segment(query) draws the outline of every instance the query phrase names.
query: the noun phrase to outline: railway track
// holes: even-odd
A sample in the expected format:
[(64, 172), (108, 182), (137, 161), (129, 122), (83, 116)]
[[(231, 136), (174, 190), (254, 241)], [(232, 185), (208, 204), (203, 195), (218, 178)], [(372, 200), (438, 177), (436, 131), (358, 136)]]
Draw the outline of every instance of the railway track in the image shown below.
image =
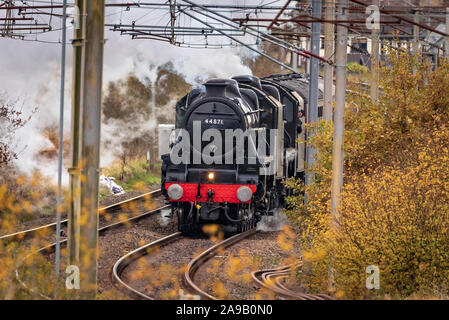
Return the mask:
[(259, 287), (273, 292), (282, 299), (307, 300), (328, 300), (333, 299), (329, 296), (320, 294), (315, 295), (294, 291), (290, 289), (284, 284), (283, 280), (287, 279), (291, 275), (291, 271), (301, 266), (301, 262), (297, 264), (284, 266), (277, 268), (262, 270), (255, 271), (251, 273), (253, 280)]
[[(154, 252), (153, 249), (163, 247), (184, 238), (177, 232), (165, 237), (145, 245), (127, 254), (119, 259), (115, 264), (112, 271), (112, 277), (114, 285), (127, 294), (130, 298), (145, 300), (156, 300), (157, 297), (141, 291), (134, 287), (123, 279), (123, 274), (127, 267), (144, 257)], [(218, 300), (218, 298), (210, 294), (200, 287), (195, 281), (195, 276), (199, 269), (222, 250), (227, 248), (257, 233), (256, 228), (251, 230), (235, 235), (212, 246), (198, 255), (189, 262), (183, 275), (183, 284), (190, 296), (194, 295), (198, 296), (202, 299), (213, 300)], [(283, 282), (291, 273), (292, 269), (300, 266), (300, 264), (290, 266), (286, 266), (278, 268), (256, 271), (252, 273), (253, 280), (259, 288), (263, 288), (272, 292), (281, 299), (308, 300), (327, 300), (332, 298), (325, 295), (314, 295), (294, 291), (288, 288)]]
[[(14, 241), (23, 241), (32, 238), (36, 237), (43, 234), (48, 234), (48, 232), (56, 232), (56, 223), (52, 223), (41, 226), (1, 236), (0, 237), (0, 242), (7, 243)], [(155, 191), (149, 192), (136, 197), (119, 202), (99, 209), (99, 214), (102, 214), (116, 211), (121, 209), (122, 207), (129, 206), (130, 204), (148, 200), (161, 195), (160, 189)], [(67, 227), (68, 220), (66, 219), (61, 221), (61, 227)]]
[[(151, 249), (164, 246), (183, 238), (179, 232), (178, 232), (145, 245), (135, 250), (120, 258), (115, 264), (113, 268), (112, 275), (114, 284), (120, 289), (125, 291), (132, 298), (148, 300), (155, 300), (156, 298), (140, 291), (133, 287), (124, 280), (122, 276), (125, 269), (131, 264), (139, 259), (148, 255), (152, 251)], [(186, 288), (189, 293), (198, 295), (202, 298), (215, 300), (216, 298), (210, 295), (198, 287), (193, 280), (198, 268), (217, 253), (220, 249), (228, 247), (235, 243), (244, 239), (256, 233), (256, 228), (242, 233), (241, 233), (222, 241), (210, 247), (190, 261), (184, 274), (183, 275), (183, 282)]]
[[(251, 273), (253, 280), (260, 288), (264, 288), (275, 293), (282, 298), (286, 299), (305, 300), (325, 300), (332, 299), (331, 297), (324, 295), (313, 295), (294, 291), (286, 287), (282, 280), (287, 279), (291, 273), (293, 269), (301, 266), (301, 262), (294, 265), (285, 266), (277, 268), (257, 271)], [(234, 244), (251, 236), (258, 232), (255, 228), (244, 233), (238, 234), (215, 245), (202, 253), (190, 262), (185, 273), (184, 279), (190, 291), (200, 296), (201, 298), (211, 300), (217, 300), (217, 298), (211, 295), (197, 285), (194, 280), (195, 275), (199, 268), (218, 253), (222, 249), (226, 249)]]
[[(164, 210), (171, 207), (168, 205), (164, 205), (154, 210), (148, 211), (114, 223), (108, 224), (98, 229), (99, 237), (109, 231), (119, 228), (131, 223), (136, 223), (141, 220), (160, 213)], [(15, 276), (20, 285), (29, 292), (35, 294), (41, 298), (48, 300), (52, 300), (50, 297), (35, 290), (27, 285), (20, 277), (20, 269), (26, 260), (37, 254), (48, 254), (54, 252), (56, 248), (56, 242), (55, 242), (29, 254), (21, 260), (15, 270)], [(160, 195), (160, 191), (153, 191), (134, 198), (123, 201), (100, 209), (102, 212), (108, 212), (111, 210), (118, 210), (127, 203), (134, 202), (156, 197)], [(19, 238), (22, 240), (31, 236), (30, 234), (43, 231), (34, 231), (36, 230), (46, 228), (54, 228), (55, 223), (41, 227), (23, 231), (25, 233), (25, 237)], [(63, 239), (60, 243), (61, 246), (67, 246), (67, 239)], [(11, 237), (6, 239), (17, 238), (17, 232), (16, 234), (8, 235)]]
[[(154, 248), (163, 246), (182, 238), (181, 233), (177, 232), (145, 245), (134, 250), (117, 260), (113, 267), (111, 276), (113, 284), (132, 298), (153, 300), (155, 298), (134, 288), (122, 279), (122, 273), (131, 263), (148, 254)], [(221, 250), (229, 247), (238, 242), (251, 236), (258, 232), (255, 228), (224, 240), (212, 246), (198, 255), (189, 262), (183, 276), (183, 282), (188, 292), (199, 296), (203, 299), (217, 300), (217, 298), (211, 295), (202, 289), (195, 282), (195, 275), (201, 266), (216, 255)], [(253, 280), (259, 288), (264, 288), (273, 292), (282, 299), (319, 300), (329, 299), (330, 297), (322, 295), (311, 295), (293, 291), (285, 286), (283, 281), (295, 266), (286, 266), (280, 268), (256, 271), (252, 273)], [(155, 210), (150, 211), (113, 223), (101, 227), (98, 231), (100, 236), (106, 232), (123, 226), (130, 223), (134, 223), (154, 215), (171, 206), (163, 206)], [(40, 234), (46, 230), (56, 231), (56, 223), (50, 224), (0, 237), (0, 241), (6, 241), (23, 240), (28, 239)], [(44, 299), (51, 299), (50, 297), (37, 291), (30, 287), (21, 279), (19, 270), (24, 262), (33, 255), (40, 253), (48, 254), (55, 251), (56, 243), (52, 243), (25, 257), (15, 270), (16, 278), (23, 288), (30, 292), (35, 294)], [(119, 210), (128, 204), (141, 201), (145, 199), (154, 198), (160, 195), (160, 190), (141, 195), (100, 209), (99, 211), (103, 213)], [(67, 245), (67, 239), (61, 240), (61, 246)], [(61, 222), (67, 225), (67, 219)]]
[(140, 258), (145, 256), (149, 253), (151, 249), (158, 247), (164, 246), (171, 242), (175, 241), (181, 237), (181, 232), (177, 232), (170, 235), (152, 242), (134, 250), (122, 257), (114, 264), (112, 272), (112, 279), (114, 284), (120, 289), (125, 291), (130, 297), (138, 299), (151, 300), (155, 300), (155, 297), (152, 297), (134, 288), (130, 285), (125, 282), (122, 278), (122, 274), (126, 268), (133, 262)]
[(184, 280), (189, 290), (204, 299), (217, 300), (217, 298), (213, 296), (206, 292), (197, 285), (194, 280), (195, 275), (199, 268), (203, 265), (210, 259), (216, 255), (221, 249), (224, 249), (240, 241), (253, 235), (258, 232), (255, 228), (245, 232), (235, 235), (216, 244), (205, 251), (190, 261), (185, 272), (184, 276)]

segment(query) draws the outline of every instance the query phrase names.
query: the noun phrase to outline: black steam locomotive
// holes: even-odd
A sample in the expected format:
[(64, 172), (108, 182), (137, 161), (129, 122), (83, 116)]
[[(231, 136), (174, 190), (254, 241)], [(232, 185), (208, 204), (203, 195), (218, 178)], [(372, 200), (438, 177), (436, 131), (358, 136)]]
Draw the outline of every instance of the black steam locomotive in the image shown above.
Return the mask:
[[(303, 178), (304, 172), (305, 145), (297, 142), (303, 139), (309, 86), (307, 76), (301, 74), (272, 75), (263, 79), (252, 76), (239, 76), (232, 79), (214, 79), (207, 82), (200, 88), (191, 91), (176, 104), (176, 123), (169, 153), (162, 155), (162, 192), (172, 205), (172, 213), (177, 216), (179, 229), (183, 234), (194, 234), (200, 232), (203, 225), (217, 224), (226, 232), (241, 232), (254, 227), (263, 215), (272, 215), (275, 209), (283, 206), (288, 192), (281, 181), (291, 177)], [(322, 102), (322, 92), (320, 92), (320, 105)]]

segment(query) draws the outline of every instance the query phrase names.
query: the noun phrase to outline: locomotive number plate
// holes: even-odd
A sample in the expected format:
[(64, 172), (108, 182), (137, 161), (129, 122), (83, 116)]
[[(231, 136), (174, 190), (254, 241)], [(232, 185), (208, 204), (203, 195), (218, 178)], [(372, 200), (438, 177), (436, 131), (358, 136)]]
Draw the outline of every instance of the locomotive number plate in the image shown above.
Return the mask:
[(208, 124), (219, 125), (224, 125), (224, 120), (222, 119), (213, 119), (209, 118), (204, 120), (204, 123)]

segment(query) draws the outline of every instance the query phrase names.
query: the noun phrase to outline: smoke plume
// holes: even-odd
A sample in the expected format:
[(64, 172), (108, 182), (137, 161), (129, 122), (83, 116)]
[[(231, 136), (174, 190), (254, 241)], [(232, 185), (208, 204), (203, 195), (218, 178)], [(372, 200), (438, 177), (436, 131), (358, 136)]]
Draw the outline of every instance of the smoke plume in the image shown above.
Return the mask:
[[(40, 151), (54, 148), (54, 144), (45, 133), (47, 129), (58, 125), (59, 113), (60, 67), (60, 45), (48, 43), (24, 41), (0, 38), (0, 70), (1, 94), (9, 98), (18, 99), (23, 106), (23, 114), (28, 115), (35, 107), (39, 108), (28, 124), (17, 132), (16, 139), (20, 153), (16, 165), (24, 172), (29, 173), (39, 169), (45, 176), (57, 178), (57, 161), (55, 157), (44, 161), (39, 157)], [(169, 44), (150, 40), (132, 40), (106, 29), (105, 35), (104, 74), (103, 86), (105, 90), (109, 82), (127, 78), (131, 74), (135, 74), (142, 83), (155, 83), (157, 79), (157, 67), (171, 62), (176, 73), (183, 76), (186, 82), (194, 86), (210, 77), (230, 77), (241, 74), (251, 74), (250, 69), (241, 62), (241, 49), (207, 49), (201, 50), (175, 47)], [(71, 69), (72, 53), (71, 46), (68, 45), (65, 87), (65, 96), (64, 137), (70, 139), (71, 115)], [(120, 146), (120, 141), (131, 138), (119, 132), (124, 124), (118, 119), (105, 122), (102, 127), (102, 141), (116, 141), (116, 146)], [(135, 123), (131, 124), (138, 127), (136, 135), (157, 125), (154, 118), (144, 119), (137, 115)], [(102, 149), (101, 166), (107, 166), (114, 158), (114, 151)], [(132, 8), (123, 18), (131, 21), (137, 17), (143, 15), (144, 11)], [(60, 34), (56, 31), (39, 37), (40, 40), (58, 41)], [(106, 23), (118, 23), (116, 16), (110, 11)], [(64, 163), (64, 182), (68, 181), (67, 169), (70, 164), (66, 159)], [(160, 11), (145, 17), (144, 24), (153, 20)], [(71, 30), (68, 30), (68, 38), (71, 39)], [(168, 107), (174, 102), (170, 101)], [(166, 94), (170, 95), (169, 89)]]

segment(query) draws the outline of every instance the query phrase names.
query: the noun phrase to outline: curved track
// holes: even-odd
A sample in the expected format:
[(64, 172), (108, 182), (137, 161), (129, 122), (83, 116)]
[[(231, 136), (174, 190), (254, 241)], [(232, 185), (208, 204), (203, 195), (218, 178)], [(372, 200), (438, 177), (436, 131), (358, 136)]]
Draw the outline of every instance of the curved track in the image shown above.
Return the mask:
[[(114, 284), (121, 289), (125, 290), (128, 295), (133, 298), (151, 300), (155, 300), (156, 298), (143, 293), (137, 290), (125, 282), (122, 278), (123, 271), (133, 262), (140, 258), (149, 254), (150, 248), (161, 246), (177, 240), (182, 239), (181, 233), (178, 232), (145, 245), (129, 253), (118, 260), (113, 267), (112, 275)], [(193, 281), (194, 276), (199, 267), (216, 254), (221, 248), (225, 248), (252, 235), (257, 232), (256, 229), (253, 229), (234, 236), (220, 242), (211, 247), (190, 261), (184, 274), (184, 283), (187, 289), (193, 294), (197, 294), (202, 298), (215, 300), (216, 298), (201, 290)]]
[(135, 298), (139, 299), (154, 300), (155, 298), (147, 295), (135, 289), (125, 282), (121, 277), (123, 272), (128, 265), (140, 258), (148, 254), (149, 249), (164, 245), (176, 240), (180, 238), (182, 233), (177, 232), (170, 235), (145, 245), (141, 247), (134, 250), (122, 257), (114, 264), (112, 272), (112, 279), (115, 285), (122, 289), (126, 291), (129, 296)]
[[(171, 207), (168, 204), (157, 209), (146, 212), (121, 221), (104, 226), (98, 229), (98, 233), (101, 235), (106, 232), (123, 226), (129, 223), (135, 223), (141, 220), (149, 217), (159, 213), (163, 210)], [(36, 291), (32, 288), (28, 287), (26, 283), (20, 278), (19, 270), (25, 261), (34, 255), (40, 253), (49, 253), (54, 252), (56, 247), (56, 243), (53, 243), (40, 249), (26, 256), (18, 265), (15, 270), (16, 278), (19, 283), (27, 290), (32, 293), (34, 293), (44, 299), (51, 300), (51, 298), (41, 293)], [(113, 210), (118, 210), (123, 205), (130, 202), (139, 201), (145, 198), (145, 197), (152, 196), (152, 197), (160, 195), (160, 191), (153, 191), (134, 198), (123, 201), (101, 209), (106, 211)], [(61, 246), (67, 245), (67, 239), (65, 239), (60, 242)], [(41, 230), (48, 227), (52, 229), (53, 224), (40, 227)], [(37, 232), (33, 230), (40, 229), (36, 228), (34, 229), (27, 230), (23, 232)], [(15, 234), (9, 236), (15, 237)]]
[(288, 278), (294, 268), (301, 267), (302, 263), (297, 263), (299, 264), (284, 266), (277, 268), (255, 271), (251, 273), (253, 280), (258, 286), (258, 287), (266, 289), (273, 292), (277, 295), (283, 299), (304, 300), (328, 300), (333, 299), (329, 296), (320, 294), (316, 295), (299, 292), (294, 291), (286, 287), (283, 280)]
[[(285, 286), (283, 281), (291, 273), (292, 269), (301, 265), (300, 263), (295, 265), (285, 266), (279, 268), (255, 271), (251, 274), (254, 282), (260, 287), (271, 291), (283, 299), (314, 300), (320, 300), (333, 299), (325, 295), (312, 295), (293, 291)], [(181, 238), (181, 233), (177, 232), (152, 242), (134, 250), (122, 257), (114, 264), (111, 277), (114, 285), (125, 291), (131, 297), (139, 299), (147, 299), (152, 300), (156, 298), (147, 295), (133, 288), (121, 279), (121, 275), (128, 265), (140, 258), (148, 254), (149, 249), (167, 244)], [(199, 268), (218, 253), (220, 249), (226, 248), (256, 233), (257, 229), (252, 229), (245, 232), (235, 235), (216, 244), (205, 251), (190, 261), (184, 274), (184, 283), (189, 292), (199, 295), (202, 299), (217, 300), (217, 298), (202, 290), (194, 281), (195, 275)], [(46, 225), (6, 235), (0, 237), (0, 241), (7, 242), (14, 241), (22, 241), (36, 236), (48, 230), (56, 231), (56, 223), (51, 223)], [(140, 214), (124, 220), (101, 227), (98, 231), (100, 235), (105, 232), (122, 226), (128, 223), (134, 223), (140, 220), (161, 212), (171, 206), (167, 205), (160, 208)], [(161, 193), (159, 189), (106, 207), (100, 208), (98, 212), (112, 212), (120, 209), (128, 204), (159, 196)], [(21, 280), (19, 270), (25, 260), (37, 253), (52, 253), (55, 249), (57, 243), (53, 243), (34, 252), (24, 258), (15, 270), (16, 278), (21, 285), (30, 292), (37, 294), (42, 298), (50, 300), (51, 298), (38, 292), (27, 286), (25, 282)], [(61, 245), (67, 245), (67, 239), (61, 240)], [(66, 225), (68, 220), (63, 220), (61, 224)]]
[(185, 282), (190, 291), (191, 291), (203, 298), (211, 300), (217, 300), (217, 298), (209, 294), (200, 288), (194, 281), (195, 272), (196, 273), (200, 266), (204, 265), (207, 261), (217, 254), (220, 249), (226, 248), (254, 234), (258, 232), (257, 229), (252, 229), (245, 232), (238, 234), (226, 239), (211, 247), (190, 261), (185, 272), (184, 277)]
[[(251, 274), (253, 279), (259, 287), (272, 291), (282, 298), (300, 300), (324, 300), (333, 299), (329, 296), (320, 294), (315, 295), (292, 291), (292, 290), (286, 287), (282, 280), (288, 277), (293, 269), (301, 266), (301, 263), (293, 265), (285, 266), (273, 269), (256, 271)], [(202, 299), (217, 300), (217, 298), (204, 291), (194, 281), (195, 274), (201, 266), (218, 253), (220, 249), (223, 249), (231, 246), (236, 243), (253, 235), (258, 232), (255, 228), (251, 230), (238, 234), (223, 241), (213, 246), (202, 253), (192, 260), (188, 265), (184, 276), (184, 280), (189, 290), (193, 293), (200, 295)]]
[[(301, 263), (272, 269), (262, 270), (252, 272), (253, 280), (258, 287), (274, 292), (280, 299), (308, 300), (327, 300), (332, 298), (323, 294), (314, 295), (294, 291), (286, 287), (283, 280), (287, 278), (293, 269), (301, 266)], [(160, 247), (181, 239), (182, 239), (181, 233), (177, 232), (170, 235), (145, 245), (135, 250), (120, 258), (114, 265), (112, 272), (113, 283), (120, 289), (125, 291), (131, 298), (149, 300), (157, 299), (136, 289), (122, 279), (122, 274), (127, 267), (132, 263), (141, 258), (148, 255), (152, 248)], [(229, 247), (257, 233), (257, 229), (252, 229), (243, 233), (237, 234), (214, 245), (203, 252), (190, 261), (185, 271), (183, 281), (186, 288), (190, 294), (199, 295), (201, 299), (214, 300), (218, 299), (202, 289), (195, 282), (195, 275), (201, 267), (221, 250)]]

